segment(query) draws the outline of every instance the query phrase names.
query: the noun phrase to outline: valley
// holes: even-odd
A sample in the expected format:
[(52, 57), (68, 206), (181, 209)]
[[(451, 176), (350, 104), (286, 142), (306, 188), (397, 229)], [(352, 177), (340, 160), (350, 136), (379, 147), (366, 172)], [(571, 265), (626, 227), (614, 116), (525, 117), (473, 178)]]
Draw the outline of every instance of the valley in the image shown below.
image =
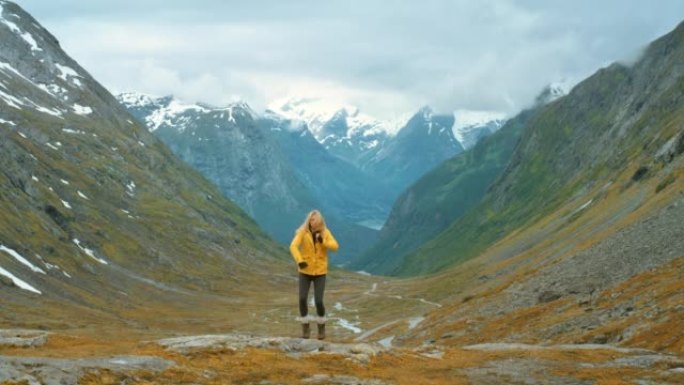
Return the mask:
[[(505, 120), (487, 113), (467, 124), (455, 113), (439, 113), (426, 106), (392, 129), (353, 108), (334, 106), (321, 115), (306, 109), (308, 101), (292, 100), (260, 114), (241, 101), (222, 108), (132, 92), (114, 96), (63, 50), (58, 40), (18, 4), (0, 0), (0, 365), (0, 385), (105, 384), (333, 384), (345, 385), (456, 384), (679, 384), (684, 382), (684, 35), (684, 22), (652, 43), (633, 64), (615, 63), (599, 70), (566, 93), (548, 87), (533, 106)], [(285, 246), (309, 209), (321, 207), (342, 248), (340, 255), (332, 254), (325, 297), (328, 321), (326, 340), (299, 338), (296, 267)]]

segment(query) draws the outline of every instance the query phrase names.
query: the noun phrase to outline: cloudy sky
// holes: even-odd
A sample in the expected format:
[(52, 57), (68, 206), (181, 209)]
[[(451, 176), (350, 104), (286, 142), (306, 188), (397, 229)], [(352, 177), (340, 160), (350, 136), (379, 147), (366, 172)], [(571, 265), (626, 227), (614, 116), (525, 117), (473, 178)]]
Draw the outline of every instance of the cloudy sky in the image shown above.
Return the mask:
[(173, 94), (182, 99), (221, 105), (241, 98), (260, 111), (272, 101), (290, 96), (323, 98), (334, 103), (355, 105), (378, 118), (389, 119), (428, 105), (442, 111), (461, 109), (499, 111), (511, 114), (528, 105), (547, 83), (562, 81), (577, 82), (611, 61), (633, 61), (648, 42), (671, 30), (684, 19), (684, 0), (516, 0), (418, 0), (414, 1), (370, 0), (323, 1), (123, 0), (17, 0), (57, 37), (67, 52), (114, 93), (132, 90), (158, 95)]

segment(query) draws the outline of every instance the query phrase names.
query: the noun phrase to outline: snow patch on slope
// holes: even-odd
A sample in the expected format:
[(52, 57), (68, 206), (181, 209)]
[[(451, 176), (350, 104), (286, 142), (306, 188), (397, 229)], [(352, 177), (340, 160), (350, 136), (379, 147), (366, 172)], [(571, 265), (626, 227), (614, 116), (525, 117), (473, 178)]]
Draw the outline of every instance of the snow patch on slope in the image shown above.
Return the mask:
[(34, 265), (14, 250), (3, 245), (0, 245), (0, 250), (8, 254), (20, 263), (26, 266), (33, 271), (38, 273), (45, 274), (45, 271)]

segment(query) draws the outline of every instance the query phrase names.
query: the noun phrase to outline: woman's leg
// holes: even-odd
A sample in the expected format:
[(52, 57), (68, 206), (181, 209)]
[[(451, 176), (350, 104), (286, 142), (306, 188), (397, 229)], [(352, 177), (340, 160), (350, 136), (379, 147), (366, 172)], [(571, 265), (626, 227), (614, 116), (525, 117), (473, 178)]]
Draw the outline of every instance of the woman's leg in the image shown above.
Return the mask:
[(308, 307), (307, 302), (309, 290), (311, 283), (313, 277), (299, 272), (299, 309), (301, 317), (306, 317), (308, 314)]
[(314, 285), (314, 297), (317, 314), (320, 318), (325, 316), (325, 309), (323, 299), (325, 289), (326, 275), (320, 275), (322, 276), (317, 276), (313, 279)]

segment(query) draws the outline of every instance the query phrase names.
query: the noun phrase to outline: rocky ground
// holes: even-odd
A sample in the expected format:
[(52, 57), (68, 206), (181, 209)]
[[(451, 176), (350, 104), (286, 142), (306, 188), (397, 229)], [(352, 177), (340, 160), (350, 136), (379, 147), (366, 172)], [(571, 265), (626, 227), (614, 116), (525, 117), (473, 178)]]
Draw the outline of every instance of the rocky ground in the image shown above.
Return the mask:
[(235, 334), (188, 336), (140, 342), (132, 346), (121, 345), (118, 349), (127, 353), (85, 358), (78, 355), (108, 343), (110, 351), (116, 342), (87, 339), (23, 330), (14, 331), (4, 330), (0, 342), (3, 352), (0, 356), (0, 384), (38, 384), (53, 385), (100, 384), (289, 384), (387, 385), (392, 384), (677, 384), (684, 382), (684, 357), (641, 349), (620, 348), (609, 345), (559, 345), (485, 344), (457, 347), (435, 345), (412, 348), (386, 347), (376, 343), (345, 341), (323, 341), (286, 337), (269, 337)]

